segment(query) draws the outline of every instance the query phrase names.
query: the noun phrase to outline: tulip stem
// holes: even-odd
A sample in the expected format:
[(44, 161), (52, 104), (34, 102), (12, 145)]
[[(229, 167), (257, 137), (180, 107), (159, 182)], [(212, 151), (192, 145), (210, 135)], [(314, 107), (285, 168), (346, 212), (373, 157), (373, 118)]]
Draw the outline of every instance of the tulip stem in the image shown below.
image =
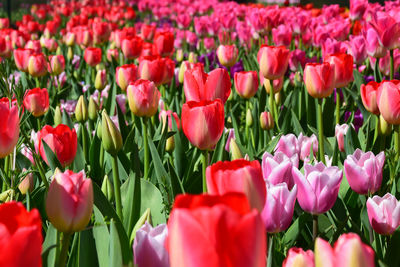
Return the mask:
[(35, 77), (35, 81), (37, 89), (38, 88), (40, 88), (40, 82), (38, 77)]
[(245, 115), (246, 113), (245, 120), (245, 132), (247, 144), (249, 144), (249, 127), (247, 121), (247, 112), (249, 108), (249, 102), (250, 101), (246, 100), (246, 108)]
[(267, 255), (267, 267), (271, 267), (272, 265), (272, 256), (274, 241), (274, 235), (272, 234), (267, 235), (267, 250), (268, 248)]
[(320, 161), (322, 161), (325, 165), (324, 146), (324, 136), (323, 131), (322, 112), (322, 103), (323, 99), (317, 99), (317, 109), (318, 127), (318, 136)]
[(85, 124), (83, 123), (85, 122), (81, 123), (81, 133), (82, 143), (82, 147), (84, 155), (84, 157), (87, 163), (88, 162), (89, 162), (88, 156), (87, 145), (88, 141), (87, 143), (87, 136), (85, 132), (85, 128), (84, 130)]
[(270, 80), (267, 81), (270, 83), (269, 101), (270, 111), (274, 120), (276, 126), (279, 131), (278, 118), (277, 110), (276, 106), (274, 94), (273, 85)]
[(394, 74), (394, 51), (392, 48), (390, 51), (390, 80), (393, 80)]
[(104, 148), (101, 142), (100, 146), (100, 150), (99, 163), (101, 171), (103, 171), (104, 163)]
[(143, 136), (144, 154), (144, 179), (146, 180), (150, 179), (148, 178), (149, 164), (149, 155), (148, 136), (148, 118), (144, 116), (142, 121), (143, 123)]
[(47, 191), (49, 188), (49, 184), (45, 175), (45, 173), (43, 169), (43, 167), (40, 161), (40, 160), (35, 157), (34, 157), (36, 165), (38, 169), (39, 173), (44, 185), (45, 185)]
[(318, 215), (313, 215), (313, 240), (314, 242), (318, 234)]
[(117, 155), (115, 155), (114, 154), (112, 163), (113, 175), (113, 181), (115, 200), (116, 206), (116, 210), (117, 214), (121, 221), (122, 221), (122, 211), (120, 187), (121, 187), (119, 175), (118, 166), (118, 162)]
[(203, 151), (202, 152), (203, 156), (202, 158), (203, 164), (202, 169), (203, 179), (202, 183), (203, 187), (203, 193), (207, 193), (207, 189), (206, 176), (206, 169), (208, 165), (208, 152), (209, 151), (205, 150)]
[(396, 153), (395, 160), (397, 162), (400, 156), (400, 126), (398, 125), (393, 126), (395, 127), (394, 137), (395, 139), (394, 141), (395, 145), (395, 149)]
[(59, 258), (58, 265), (59, 267), (63, 267), (66, 266), (66, 262), (68, 255), (69, 246), (72, 235), (71, 233), (63, 233), (61, 244), (61, 250)]
[(335, 109), (336, 117), (336, 123), (337, 125), (340, 124), (340, 93), (339, 88), (336, 88), (336, 111)]
[(374, 117), (376, 118), (376, 120), (374, 132), (373, 144), (375, 144), (376, 141), (379, 135), (379, 115), (378, 115)]

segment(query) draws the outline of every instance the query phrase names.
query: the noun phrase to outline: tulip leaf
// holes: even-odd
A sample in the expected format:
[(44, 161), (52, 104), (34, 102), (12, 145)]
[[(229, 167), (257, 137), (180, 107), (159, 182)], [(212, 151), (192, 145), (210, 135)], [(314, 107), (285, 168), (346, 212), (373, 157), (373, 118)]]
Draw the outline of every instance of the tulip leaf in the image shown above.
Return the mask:
[(301, 133), (305, 134), (305, 133), (297, 117), (297, 116), (293, 110), (294, 109), (289, 109), (291, 110), (292, 120), (292, 124), (294, 132), (297, 136)]
[(92, 229), (89, 228), (79, 232), (79, 242), (78, 247), (79, 251), (78, 264), (77, 266), (99, 266), (96, 250), (96, 246), (95, 241), (93, 235)]
[(283, 237), (283, 242), (285, 246), (289, 248), (295, 245), (295, 243), (301, 231), (304, 227), (305, 223), (305, 217), (308, 216), (304, 213), (298, 217), (288, 229), (285, 233)]
[(43, 245), (42, 246), (42, 259), (43, 267), (50, 267), (55, 266), (56, 253), (57, 249), (57, 245), (58, 241), (57, 240), (58, 236), (57, 231), (53, 226), (53, 225), (49, 223)]
[(74, 126), (72, 121), (70, 117), (64, 108), (62, 115), (62, 124), (67, 125), (71, 130), (74, 129)]
[(392, 236), (390, 239), (389, 245), (388, 243), (387, 245), (387, 249), (385, 257), (385, 261), (386, 263), (390, 263), (390, 266), (400, 266), (400, 252), (399, 254), (400, 248), (400, 232), (398, 229)]
[(119, 105), (119, 104), (116, 105), (118, 118), (119, 129), (123, 140), (127, 140), (126, 139), (129, 133), (129, 130), (125, 122), (124, 114), (123, 113)]
[(146, 210), (146, 209), (150, 208), (153, 225), (157, 225), (166, 222), (166, 218), (164, 210), (164, 205), (162, 196), (160, 190), (154, 185), (148, 181), (141, 179), (141, 205), (140, 214), (143, 214)]
[(184, 150), (182, 142), (181, 133), (178, 129), (177, 124), (175, 120), (172, 120), (172, 130), (177, 133), (174, 136), (175, 148), (173, 152), (175, 169), (177, 173), (178, 177), (183, 177), (183, 175), (184, 169), (183, 171), (184, 162), (186, 161), (184, 153)]
[(100, 153), (101, 141), (97, 136), (96, 134), (95, 134), (90, 145), (89, 154), (90, 172), (90, 176), (96, 183), (101, 184), (102, 180), (102, 174), (103, 170), (100, 168), (99, 157)]
[(122, 260), (121, 247), (119, 236), (118, 232), (116, 228), (116, 222), (112, 219), (110, 223), (110, 240), (109, 247), (110, 251), (109, 266), (122, 266), (123, 262)]
[(61, 170), (63, 170), (63, 168), (60, 163), (53, 151), (51, 149), (43, 139), (42, 140), (43, 147), (46, 155), (46, 157), (50, 167), (53, 172), (58, 168)]
[(74, 173), (75, 172), (78, 172), (85, 169), (85, 161), (86, 163), (82, 149), (81, 144), (78, 143), (77, 148), (77, 150), (76, 155), (72, 164)]
[(211, 160), (211, 164), (215, 163), (218, 161), (222, 161), (223, 159), (225, 148), (226, 141), (227, 137), (227, 134), (222, 134), (222, 135), (218, 143), (217, 144), (215, 149)]
[(131, 172), (127, 179), (121, 188), (122, 197), (123, 217), (123, 224), (129, 237), (136, 222), (140, 216), (141, 196), (140, 177), (132, 172)]
[(109, 250), (110, 236), (107, 225), (102, 214), (96, 206), (94, 206), (93, 211), (94, 209), (95, 223), (93, 227), (93, 234), (95, 241), (96, 248), (99, 266), (100, 267), (106, 267), (108, 266), (109, 258)]

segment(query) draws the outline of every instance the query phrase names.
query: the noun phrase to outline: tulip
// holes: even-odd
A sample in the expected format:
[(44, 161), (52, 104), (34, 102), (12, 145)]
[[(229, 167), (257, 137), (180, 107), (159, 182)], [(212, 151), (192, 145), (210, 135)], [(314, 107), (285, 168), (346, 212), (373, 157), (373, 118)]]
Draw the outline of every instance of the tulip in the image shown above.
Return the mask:
[(340, 125), (338, 123), (335, 127), (335, 135), (336, 137), (339, 150), (339, 151), (344, 152), (345, 152), (344, 139), (344, 137), (347, 133), (349, 129), (349, 125), (348, 124), (344, 124)]
[(28, 71), (31, 76), (36, 77), (41, 77), (47, 74), (47, 62), (45, 57), (44, 54), (40, 53), (41, 54), (33, 54), (29, 56), (28, 65)]
[(134, 263), (139, 267), (169, 267), (169, 256), (164, 244), (167, 237), (168, 230), (167, 225), (163, 224), (157, 226), (153, 228), (150, 224), (146, 221), (144, 225), (139, 229), (137, 230), (133, 245), (134, 259)]
[(160, 93), (153, 82), (146, 80), (140, 79), (130, 84), (127, 89), (127, 94), (128, 98), (129, 106), (133, 114), (140, 117), (151, 117), (157, 112), (158, 104), (160, 97)]
[(275, 185), (269, 185), (267, 182), (267, 189), (265, 205), (262, 211), (261, 215), (267, 233), (277, 233), (286, 230), (289, 226), (292, 220), (296, 198), (297, 192), (297, 186), (295, 185), (290, 192), (286, 183), (282, 183)]
[(203, 74), (204, 72), (204, 65), (201, 63), (191, 63), (188, 61), (183, 61), (180, 66), (179, 71), (178, 78), (180, 83), (183, 83), (184, 81), (184, 75), (187, 70), (191, 70), (196, 68), (200, 68), (202, 71)]
[(8, 103), (0, 102), (0, 158), (4, 158), (12, 152), (18, 141), (20, 128), (19, 123), (19, 115), (17, 106), (12, 106)]
[(180, 120), (177, 113), (170, 110), (166, 111), (167, 110), (161, 110), (159, 114), (159, 119), (162, 123), (163, 125), (162, 129), (164, 129), (168, 121), (168, 129), (172, 130), (173, 129), (172, 124), (172, 119), (174, 119), (178, 130), (180, 130)]
[(12, 55), (12, 46), (11, 41), (7, 39), (0, 36), (0, 56), (6, 58), (10, 58)]
[[(32, 172), (31, 172), (26, 175), (26, 176), (21, 178), (19, 183), (18, 188), (20, 190), (21, 194), (25, 195), (28, 191), (31, 192), (34, 190), (34, 177)], [(27, 170), (24, 167), (23, 172)]]
[(172, 32), (168, 31), (158, 31), (154, 36), (153, 42), (156, 46), (159, 54), (164, 57), (165, 56), (169, 56), (173, 53), (174, 45), (174, 36)]
[(216, 69), (207, 74), (203, 72), (202, 68), (196, 67), (193, 69), (185, 71), (184, 80), (184, 90), (186, 101), (212, 101), (216, 99), (220, 99), (224, 103), (226, 102), (231, 92), (231, 83), (230, 79), (229, 74), (226, 70), (219, 68)]
[(267, 111), (260, 113), (260, 125), (263, 130), (269, 130), (274, 128), (274, 123), (272, 115), (270, 112), (265, 112)]
[(310, 95), (315, 98), (323, 98), (327, 97), (332, 94), (335, 84), (335, 69), (328, 61), (323, 63), (307, 63), (304, 70), (304, 75), (303, 79), (307, 90)]
[(104, 89), (106, 87), (107, 83), (107, 79), (106, 70), (104, 69), (100, 70), (98, 70), (96, 74), (95, 81), (95, 88), (100, 91)]
[(61, 165), (64, 167), (72, 163), (75, 157), (77, 150), (77, 137), (75, 129), (71, 129), (67, 126), (63, 124), (59, 124), (58, 126), (54, 128), (48, 125), (44, 126), (37, 134), (37, 141), (36, 152), (40, 154), (43, 160), (49, 165), (46, 154), (44, 148), (43, 141), (46, 143), (56, 156)]
[(114, 60), (117, 62), (119, 62), (119, 50), (117, 49), (108, 49), (107, 52), (107, 59), (110, 63), (111, 62)]
[(306, 55), (305, 51), (298, 49), (296, 49), (292, 51), (291, 52), (289, 60), (289, 64), (290, 70), (294, 72), (299, 70), (299, 66), (300, 67), (303, 69), (304, 69), (306, 62)]
[(359, 149), (356, 149), (353, 155), (348, 155), (346, 160), (344, 162), (344, 171), (347, 179), (352, 190), (359, 194), (365, 195), (370, 193), (373, 194), (380, 188), (382, 180), (382, 171), (385, 159), (385, 155), (383, 151), (376, 156), (370, 151), (365, 153)]
[(9, 18), (0, 18), (0, 29), (4, 29), (9, 28)]
[(365, 38), (361, 35), (357, 36), (350, 36), (350, 40), (349, 44), (348, 53), (352, 55), (353, 59), (356, 64), (360, 65), (364, 62), (367, 57), (367, 51)]
[(282, 46), (274, 47), (275, 46), (262, 45), (257, 55), (257, 59), (260, 67), (260, 71), (265, 78), (271, 80), (278, 79), (282, 77), (285, 73), (287, 69), (290, 55), (290, 51), (286, 47)]
[(141, 30), (141, 36), (145, 41), (150, 42), (152, 41), (155, 33), (156, 27), (155, 25), (143, 24), (142, 23)]
[(213, 101), (203, 101), (199, 102), (191, 101), (183, 104), (181, 116), (182, 127), (185, 135), (189, 140), (191, 144), (202, 150), (206, 150), (213, 149), (222, 135), (224, 128), (224, 107), (222, 102), (219, 98)]
[(400, 81), (386, 81), (382, 82), (378, 90), (377, 97), (377, 104), (380, 112), (383, 117), (388, 123), (398, 125), (400, 124)]
[(358, 235), (353, 233), (346, 234), (342, 234), (336, 242), (333, 249), (328, 242), (318, 237), (315, 242), (315, 247), (314, 251), (315, 255), (315, 267), (333, 267), (337, 266), (350, 267), (375, 267), (374, 258), (374, 252), (371, 247), (363, 243)]
[(353, 82), (353, 57), (344, 53), (338, 53), (327, 56), (324, 61), (327, 62), (331, 64), (334, 68), (334, 87), (338, 88), (342, 88), (347, 86), (352, 80)]
[(116, 69), (116, 73), (115, 75), (117, 84), (119, 85), (122, 90), (122, 91), (126, 91), (127, 88), (129, 84), (134, 82), (137, 78), (138, 74), (137, 73), (137, 66), (133, 64), (125, 64), (125, 65), (117, 67)]
[(400, 226), (400, 203), (394, 196), (387, 192), (383, 197), (377, 196), (372, 197), (367, 199), (367, 210), (370, 224), (374, 230), (376, 232), (383, 235), (392, 235), (396, 229)]
[(307, 164), (304, 165), (305, 172), (304, 176), (296, 167), (292, 171), (293, 177), (295, 182), (298, 187), (298, 193), (297, 198), (300, 205), (303, 210), (314, 215), (325, 213), (332, 208), (337, 198), (340, 185), (342, 178), (342, 171), (337, 167), (327, 167), (321, 162), (314, 166)]
[[(243, 194), (237, 193), (231, 193), (221, 196), (199, 195), (180, 195), (176, 198), (168, 223), (168, 234), (166, 245), (169, 249), (170, 263), (170, 267), (206, 267), (228, 266), (237, 267), (264, 267), (266, 257), (265, 253), (266, 247), (264, 228), (259, 214), (255, 209), (251, 210), (246, 198)], [(208, 229), (206, 231), (198, 229)]]
[(310, 250), (305, 251), (301, 248), (298, 248), (294, 247), (289, 249), (287, 256), (284, 261), (282, 265), (282, 267), (313, 267), (315, 266), (314, 261), (314, 253)]
[(49, 96), (48, 92), (46, 88), (40, 89), (42, 88), (35, 88), (27, 91), (24, 97), (23, 104), (26, 109), (35, 117), (39, 117), (43, 115), (48, 111), (49, 107)]
[(300, 147), (299, 148), (298, 140), (294, 134), (288, 134), (286, 135), (281, 136), (274, 150), (276, 152), (274, 153), (280, 152), (284, 153), (287, 157), (289, 157), (294, 166), (298, 168)]
[(236, 46), (237, 45), (223, 45), (221, 44), (217, 49), (216, 53), (219, 61), (223, 66), (230, 68), (237, 62), (238, 58), (238, 50)]
[(89, 100), (88, 111), (88, 116), (90, 120), (95, 121), (97, 120), (99, 108), (98, 105), (94, 99), (93, 96), (90, 96)]
[(310, 154), (311, 149), (312, 149), (314, 157), (315, 157), (318, 150), (318, 141), (316, 136), (314, 135), (316, 134), (311, 135), (311, 137), (303, 136), (303, 134), (301, 132), (299, 136), (298, 135), (299, 155), (301, 160), (306, 162), (307, 160), (308, 162)]
[(206, 177), (208, 193), (212, 195), (222, 195), (229, 192), (240, 192), (246, 195), (252, 208), (255, 208), (262, 212), (265, 202), (266, 195), (265, 184), (263, 179), (260, 165), (258, 161), (249, 161), (241, 159), (238, 159), (233, 161), (220, 161), (212, 165), (207, 167), (206, 173)]
[(278, 46), (284, 46), (288, 48), (289, 48), (290, 45), (292, 40), (292, 32), (291, 28), (287, 25), (282, 24), (277, 27), (272, 29), (272, 37), (275, 45)]
[(377, 95), (380, 84), (374, 81), (371, 81), (367, 84), (362, 84), (360, 88), (360, 92), (362, 101), (365, 108), (370, 112), (374, 114), (379, 115), (380, 113), (377, 103)]
[(399, 47), (400, 43), (400, 23), (397, 22), (395, 18), (391, 17), (388, 13), (378, 11), (378, 12), (373, 13), (372, 19), (369, 23), (376, 31), (378, 35), (380, 44), (387, 49), (392, 50)]
[(165, 63), (167, 62), (158, 56), (146, 56), (142, 58), (141, 58), (139, 62), (138, 73), (139, 78), (152, 81), (154, 82), (156, 86), (161, 85), (165, 76), (166, 68)]
[(379, 36), (377, 31), (372, 27), (367, 27), (366, 31), (364, 34), (366, 45), (367, 54), (372, 57), (376, 58), (380, 58), (384, 57), (387, 53), (387, 49), (379, 42)]
[(294, 182), (292, 172), (294, 165), (287, 155), (279, 151), (273, 156), (267, 152), (264, 153), (262, 160), (262, 171), (264, 180), (269, 184), (276, 185), (282, 183), (286, 183), (290, 190), (294, 187)]
[(42, 266), (42, 257), (41, 259), (43, 237), (42, 239), (42, 224), (38, 210), (34, 209), (28, 212), (25, 208), (22, 203), (16, 202), (9, 202), (0, 205), (0, 225), (2, 226), (0, 229), (0, 235), (2, 239), (2, 245), (0, 251), (0, 266), (27, 266), (38, 267)]
[(363, 15), (368, 6), (368, 1), (366, 0), (350, 0), (350, 11), (349, 16), (352, 21), (353, 19), (353, 21), (362, 19)]
[(85, 49), (84, 54), (84, 59), (87, 64), (92, 67), (94, 67), (100, 63), (102, 59), (102, 50), (99, 48), (89, 47)]
[(22, 71), (24, 72), (28, 72), (28, 68), (29, 58), (34, 52), (35, 51), (31, 49), (27, 49), (19, 48), (15, 50), (14, 51), (14, 60), (17, 68)]
[(75, 110), (75, 117), (78, 122), (86, 122), (88, 119), (88, 109), (86, 100), (84, 96), (82, 95), (81, 95), (78, 100)]
[(49, 63), (48, 70), (51, 75), (56, 76), (60, 75), (64, 70), (65, 68), (65, 60), (63, 55), (51, 55), (53, 56), (49, 56)]
[(239, 95), (244, 98), (248, 99), (254, 96), (257, 92), (259, 85), (258, 76), (256, 71), (242, 71), (240, 72), (236, 72), (234, 75), (234, 81), (236, 90)]
[(134, 36), (132, 37), (126, 37), (126, 38), (122, 40), (121, 47), (121, 49), (124, 55), (127, 59), (134, 59), (140, 56), (142, 50), (143, 40), (138, 36)]
[(82, 231), (87, 225), (89, 223), (93, 207), (93, 191), (91, 179), (86, 179), (86, 176), (83, 170), (78, 173), (75, 173), (70, 170), (67, 170), (63, 173), (58, 170), (56, 170), (46, 198), (46, 212), (49, 219), (56, 229), (65, 233), (70, 233)]

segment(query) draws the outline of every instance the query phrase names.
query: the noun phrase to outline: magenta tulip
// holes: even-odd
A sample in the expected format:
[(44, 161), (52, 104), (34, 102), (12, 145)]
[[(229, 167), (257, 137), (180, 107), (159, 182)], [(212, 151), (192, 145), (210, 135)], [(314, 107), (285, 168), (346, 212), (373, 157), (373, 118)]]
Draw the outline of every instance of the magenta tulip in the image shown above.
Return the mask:
[(400, 203), (394, 196), (387, 192), (384, 197), (376, 196), (372, 197), (367, 200), (367, 210), (370, 223), (375, 232), (384, 235), (389, 235), (393, 234), (396, 229), (400, 226)]
[(291, 159), (295, 167), (298, 167), (299, 159), (299, 153), (300, 149), (298, 144), (298, 140), (294, 134), (288, 134), (280, 137), (280, 139), (277, 144), (274, 151), (277, 152), (282, 152)]
[(287, 155), (279, 151), (273, 156), (267, 152), (264, 153), (262, 160), (262, 167), (263, 177), (266, 182), (270, 184), (275, 185), (282, 183), (286, 183), (289, 189), (292, 189), (294, 185), (293, 175), (292, 174), (292, 170), (294, 167), (293, 163)]

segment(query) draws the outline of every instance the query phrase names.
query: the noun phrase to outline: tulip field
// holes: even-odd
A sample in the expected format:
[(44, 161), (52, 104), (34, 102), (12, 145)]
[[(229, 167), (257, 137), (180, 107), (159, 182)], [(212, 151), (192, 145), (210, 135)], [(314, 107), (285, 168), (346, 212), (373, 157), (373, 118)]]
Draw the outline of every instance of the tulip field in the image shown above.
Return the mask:
[(351, 0), (348, 8), (333, 3), (316, 9), (312, 4), (301, 5), (286, 1), (281, 4), (250, 4), (213, 0), (92, 0), (76, 1), (54, 0), (13, 10), (11, 21), (3, 12), (0, 16), (0, 267), (66, 266), (133, 267), (393, 267), (400, 266), (400, 21), (400, 1), (370, 3), (366, 0)]

